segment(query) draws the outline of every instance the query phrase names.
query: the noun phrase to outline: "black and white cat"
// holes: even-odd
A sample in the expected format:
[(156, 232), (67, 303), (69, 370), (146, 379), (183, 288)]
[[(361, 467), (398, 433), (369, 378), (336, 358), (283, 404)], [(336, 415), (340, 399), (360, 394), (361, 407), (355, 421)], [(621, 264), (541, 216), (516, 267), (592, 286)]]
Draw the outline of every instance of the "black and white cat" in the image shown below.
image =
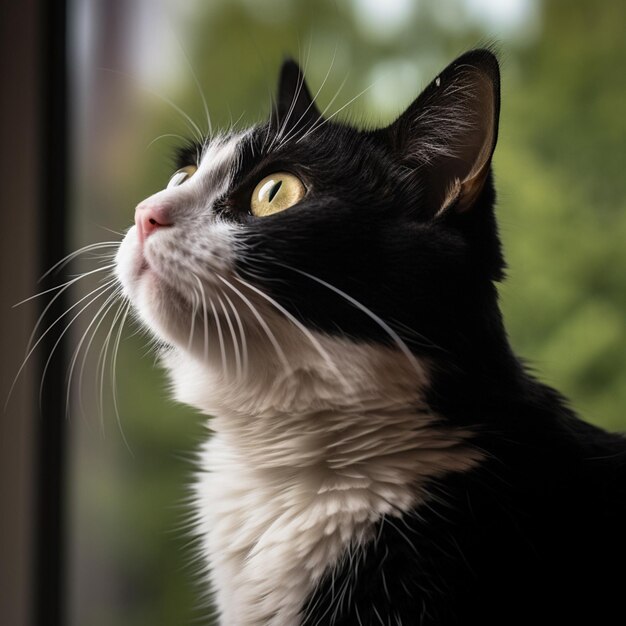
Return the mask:
[(196, 485), (197, 523), (222, 625), (416, 625), (546, 623), (622, 623), (626, 532), (626, 441), (578, 420), (559, 395), (530, 376), (510, 349), (499, 310), (495, 283), (503, 277), (504, 266), (495, 220), (491, 160), (497, 140), (500, 92), (498, 63), (490, 51), (474, 50), (457, 59), (440, 74), (391, 126), (363, 131), (321, 117), (294, 61), (283, 64), (276, 106), (268, 122), (243, 131), (210, 137), (179, 152), (179, 168), (166, 188), (141, 203), (118, 254), (116, 273), (141, 319), (164, 345), (162, 357), (176, 397), (210, 415), (211, 438), (201, 453), (201, 470)]

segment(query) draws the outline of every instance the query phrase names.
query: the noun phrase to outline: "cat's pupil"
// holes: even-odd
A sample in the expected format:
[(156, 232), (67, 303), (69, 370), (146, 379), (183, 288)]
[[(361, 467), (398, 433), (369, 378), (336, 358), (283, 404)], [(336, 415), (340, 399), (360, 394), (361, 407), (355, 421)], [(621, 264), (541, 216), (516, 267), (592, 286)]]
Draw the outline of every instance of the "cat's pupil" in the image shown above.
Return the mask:
[(283, 181), (282, 180), (277, 182), (276, 182), (269, 192), (268, 199), (269, 202), (273, 202), (272, 201), (280, 189)]

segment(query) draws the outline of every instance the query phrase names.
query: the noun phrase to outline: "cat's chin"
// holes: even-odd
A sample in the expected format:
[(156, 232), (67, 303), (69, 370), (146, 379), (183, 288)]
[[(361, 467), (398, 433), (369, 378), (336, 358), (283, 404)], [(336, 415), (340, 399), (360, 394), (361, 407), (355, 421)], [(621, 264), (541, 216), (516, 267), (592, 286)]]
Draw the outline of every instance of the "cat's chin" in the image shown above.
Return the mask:
[(116, 273), (126, 295), (134, 302), (137, 293), (140, 289), (146, 275), (156, 278), (154, 265), (148, 261), (141, 243), (136, 226), (132, 226), (127, 232), (118, 250), (115, 262), (116, 264)]
[(132, 226), (127, 232), (117, 251), (115, 262), (115, 271), (125, 295), (133, 302), (137, 283), (144, 269), (145, 260), (142, 253), (137, 234), (137, 230), (136, 226)]
[(116, 258), (116, 273), (125, 295), (130, 301), (142, 320), (158, 339), (172, 345), (182, 345), (189, 334), (189, 320), (192, 313), (192, 306), (184, 295), (167, 283), (164, 279), (145, 257), (134, 225), (127, 233), (118, 251)]

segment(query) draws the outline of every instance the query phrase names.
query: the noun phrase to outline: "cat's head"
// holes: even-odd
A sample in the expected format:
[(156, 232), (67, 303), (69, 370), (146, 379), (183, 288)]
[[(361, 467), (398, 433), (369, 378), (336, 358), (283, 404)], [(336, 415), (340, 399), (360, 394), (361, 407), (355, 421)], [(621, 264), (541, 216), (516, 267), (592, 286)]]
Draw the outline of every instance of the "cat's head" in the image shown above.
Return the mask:
[(179, 152), (179, 167), (167, 187), (142, 202), (118, 254), (118, 274), (125, 292), (148, 327), (173, 350), (172, 362), (193, 361), (198, 368), (214, 372), (225, 383), (246, 385), (252, 375), (265, 382), (299, 372), (336, 379), (357, 376), (360, 386), (370, 384), (359, 367), (383, 377), (395, 358), (408, 366), (399, 378), (408, 380), (430, 360), (469, 348), (499, 323), (493, 282), (502, 276), (503, 265), (493, 212), (494, 196), (490, 163), (497, 139), (499, 108), (499, 69), (493, 54), (478, 49), (461, 56), (436, 77), (398, 119), (386, 128), (363, 131), (320, 114), (298, 66), (290, 60), (283, 65), (275, 107), (268, 121), (247, 130), (212, 137)]

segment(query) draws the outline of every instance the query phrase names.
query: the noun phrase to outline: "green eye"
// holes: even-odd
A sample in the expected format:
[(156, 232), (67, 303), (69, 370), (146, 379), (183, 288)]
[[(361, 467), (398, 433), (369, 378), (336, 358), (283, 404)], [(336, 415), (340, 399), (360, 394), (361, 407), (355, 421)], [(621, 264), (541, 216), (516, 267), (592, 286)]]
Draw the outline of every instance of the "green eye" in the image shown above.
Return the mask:
[(168, 183), (167, 186), (168, 189), (174, 187), (179, 186), (192, 176), (197, 171), (197, 167), (194, 165), (190, 165), (180, 169), (173, 174)]
[(277, 172), (262, 179), (257, 185), (252, 193), (251, 204), (251, 210), (254, 216), (262, 217), (270, 215), (284, 210), (298, 203), (304, 196), (306, 191), (302, 182), (295, 175), (285, 172)]

